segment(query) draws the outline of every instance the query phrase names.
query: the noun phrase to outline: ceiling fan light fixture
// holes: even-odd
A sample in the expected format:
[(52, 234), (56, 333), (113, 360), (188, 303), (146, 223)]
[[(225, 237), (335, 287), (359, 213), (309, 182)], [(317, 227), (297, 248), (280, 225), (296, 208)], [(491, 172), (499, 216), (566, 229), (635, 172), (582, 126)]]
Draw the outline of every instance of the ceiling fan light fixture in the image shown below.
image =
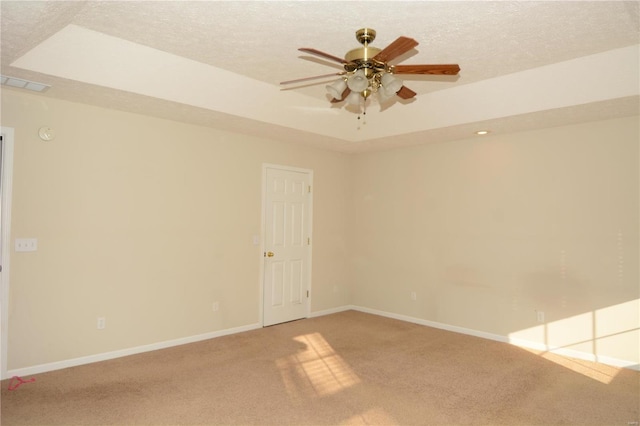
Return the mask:
[(403, 81), (399, 79), (394, 77), (391, 73), (386, 73), (382, 76), (381, 81), (382, 85), (386, 91), (392, 92), (394, 94), (398, 92), (403, 86)]
[(396, 60), (417, 46), (418, 42), (410, 37), (400, 36), (382, 49), (369, 45), (374, 41), (376, 33), (372, 28), (362, 28), (356, 32), (356, 38), (362, 46), (351, 50), (343, 58), (314, 49), (305, 47), (297, 50), (340, 64), (344, 71), (339, 73), (310, 77), (282, 82), (279, 84), (289, 84), (336, 75), (344, 76), (341, 79), (325, 86), (327, 91), (330, 95), (332, 105), (346, 100), (349, 105), (359, 105), (364, 102), (364, 106), (371, 94), (376, 94), (379, 101), (384, 102), (396, 96), (406, 101), (413, 98), (418, 94), (405, 86), (403, 80), (399, 79), (394, 75), (458, 75), (460, 68), (458, 64), (433, 64), (399, 65), (389, 63)]
[(346, 88), (347, 84), (345, 80), (341, 78), (326, 86), (327, 93), (333, 98), (338, 100), (342, 98), (342, 94)]
[(347, 104), (352, 105), (360, 105), (360, 104), (362, 97), (360, 92), (358, 92), (352, 91), (346, 98), (346, 100)]
[(369, 87), (369, 82), (363, 69), (359, 69), (347, 79), (347, 85), (352, 92), (361, 92)]
[(377, 91), (377, 94), (379, 102), (383, 103), (393, 98), (396, 94), (396, 92), (388, 89), (383, 86), (380, 86)]

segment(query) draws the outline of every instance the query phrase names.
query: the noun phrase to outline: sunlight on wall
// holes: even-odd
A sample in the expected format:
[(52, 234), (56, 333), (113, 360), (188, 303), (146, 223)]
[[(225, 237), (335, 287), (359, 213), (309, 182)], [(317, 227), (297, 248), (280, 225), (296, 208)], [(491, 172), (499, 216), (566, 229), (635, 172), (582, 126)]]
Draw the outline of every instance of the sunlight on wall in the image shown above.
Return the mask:
[(590, 312), (573, 316), (550, 322), (546, 324), (546, 341), (543, 343), (552, 348), (567, 348), (584, 352), (591, 353), (594, 348), (595, 340), (593, 320), (593, 313)]
[(594, 325), (597, 340), (596, 343), (597, 355), (604, 352), (611, 353), (619, 348), (625, 348), (625, 355), (624, 359), (633, 360), (640, 365), (640, 299), (635, 300), (601, 309), (595, 311)]
[[(509, 334), (509, 341), (516, 345), (533, 347), (530, 351), (581, 374), (604, 383), (610, 383), (616, 376), (619, 368), (561, 356), (557, 354), (568, 356), (582, 354), (592, 355), (592, 360), (597, 362), (605, 358), (618, 361), (626, 366), (640, 365), (640, 298), (630, 301), (565, 318), (515, 332)], [(618, 354), (617, 357), (602, 354)]]
[(302, 344), (304, 349), (291, 356), (277, 360), (277, 364), (287, 391), (293, 400), (303, 397), (331, 395), (357, 384), (361, 381), (345, 361), (338, 355), (320, 333), (314, 333), (295, 337), (295, 341)]

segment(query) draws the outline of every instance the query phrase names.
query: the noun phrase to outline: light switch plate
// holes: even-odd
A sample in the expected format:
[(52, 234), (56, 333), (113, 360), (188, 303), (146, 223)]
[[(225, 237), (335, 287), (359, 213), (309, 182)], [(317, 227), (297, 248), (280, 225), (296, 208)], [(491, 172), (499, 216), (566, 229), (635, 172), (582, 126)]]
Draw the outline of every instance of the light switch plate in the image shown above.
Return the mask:
[(20, 238), (15, 240), (15, 252), (30, 252), (37, 251), (37, 238)]

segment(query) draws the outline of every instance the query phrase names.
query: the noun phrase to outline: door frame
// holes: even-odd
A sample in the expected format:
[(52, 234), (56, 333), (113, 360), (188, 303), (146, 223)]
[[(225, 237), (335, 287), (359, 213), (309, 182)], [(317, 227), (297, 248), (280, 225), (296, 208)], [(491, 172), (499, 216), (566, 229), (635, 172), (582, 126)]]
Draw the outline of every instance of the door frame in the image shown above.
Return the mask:
[(306, 305), (305, 319), (310, 316), (311, 299), (313, 295), (312, 288), (312, 272), (313, 224), (313, 169), (308, 169), (268, 163), (263, 163), (262, 168), (262, 190), (261, 213), (260, 248), (259, 254), (260, 289), (259, 300), (259, 326), (264, 327), (265, 262), (264, 256), (266, 235), (266, 225), (267, 175), (267, 169), (274, 169), (307, 174), (309, 179), (309, 184), (312, 188), (309, 199), (309, 235), (311, 243), (307, 253), (308, 258), (307, 261), (307, 283), (309, 294)]
[(14, 129), (7, 127), (1, 127), (0, 132), (2, 135), (2, 159), (1, 174), (2, 193), (1, 200), (1, 230), (0, 241), (2, 245), (1, 258), (2, 271), (0, 274), (0, 307), (1, 339), (0, 344), (1, 348), (0, 353), (0, 378), (3, 379), (7, 378), (8, 337), (9, 307), (10, 252), (11, 248), (10, 240), (11, 220), (12, 181), (13, 173), (14, 141)]

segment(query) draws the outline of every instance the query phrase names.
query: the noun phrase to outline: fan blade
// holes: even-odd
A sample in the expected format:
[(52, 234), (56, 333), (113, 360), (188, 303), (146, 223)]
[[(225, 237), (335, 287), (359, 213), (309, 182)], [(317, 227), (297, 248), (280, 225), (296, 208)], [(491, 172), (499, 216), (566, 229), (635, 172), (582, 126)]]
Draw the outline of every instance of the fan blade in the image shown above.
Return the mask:
[(341, 99), (335, 99), (335, 98), (331, 100), (331, 103), (337, 103), (341, 102), (346, 99), (346, 98), (351, 92), (351, 90), (347, 87), (343, 92), (341, 96)]
[(392, 74), (420, 74), (443, 75), (457, 75), (460, 70), (459, 64), (440, 64), (438, 65), (398, 65), (392, 66)]
[(407, 37), (401, 36), (377, 54), (373, 59), (380, 62), (387, 62), (409, 51), (418, 45), (419, 43), (415, 40)]
[(297, 50), (307, 53), (311, 54), (343, 64), (349, 63), (344, 59), (340, 58), (320, 51), (312, 48), (300, 48)]
[(317, 79), (329, 77), (334, 76), (340, 76), (345, 74), (345, 72), (341, 72), (337, 73), (334, 73), (309, 77), (281, 82), (278, 84), (283, 85), (284, 85), (302, 82)]
[(413, 91), (405, 86), (402, 86), (400, 90), (396, 93), (400, 98), (404, 99), (408, 99), (412, 98), (416, 96), (416, 92)]

